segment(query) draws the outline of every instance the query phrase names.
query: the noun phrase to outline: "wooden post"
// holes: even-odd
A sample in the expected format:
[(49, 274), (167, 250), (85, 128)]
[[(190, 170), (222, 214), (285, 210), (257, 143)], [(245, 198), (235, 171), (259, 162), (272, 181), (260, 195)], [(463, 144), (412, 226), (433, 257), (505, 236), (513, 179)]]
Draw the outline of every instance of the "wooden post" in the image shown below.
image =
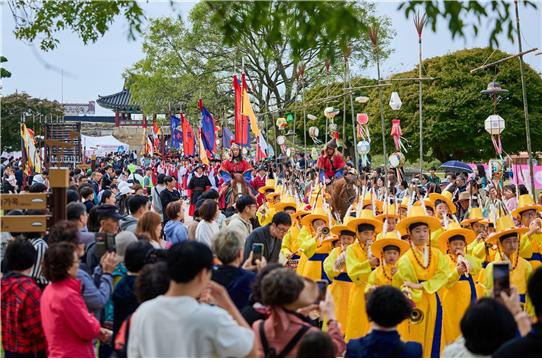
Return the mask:
[(51, 225), (55, 224), (59, 221), (67, 219), (66, 209), (67, 203), (67, 189), (69, 185), (69, 168), (62, 167), (64, 168), (49, 168), (49, 180), (52, 191), (50, 199), (49, 207), (52, 213)]

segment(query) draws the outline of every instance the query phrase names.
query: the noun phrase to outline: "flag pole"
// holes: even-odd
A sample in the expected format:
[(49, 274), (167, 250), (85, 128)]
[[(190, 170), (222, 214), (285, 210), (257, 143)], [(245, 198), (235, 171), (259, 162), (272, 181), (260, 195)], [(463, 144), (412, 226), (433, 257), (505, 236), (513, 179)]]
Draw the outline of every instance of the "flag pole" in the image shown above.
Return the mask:
[(414, 22), (416, 29), (418, 33), (419, 53), (419, 67), (418, 71), (419, 85), (419, 97), (418, 101), (419, 105), (419, 159), (420, 174), (424, 173), (423, 172), (423, 122), (422, 113), (423, 109), (422, 104), (422, 65), (422, 35), (423, 29), (426, 23), (426, 16), (424, 13), (421, 17), (419, 13), (417, 13), (414, 18)]

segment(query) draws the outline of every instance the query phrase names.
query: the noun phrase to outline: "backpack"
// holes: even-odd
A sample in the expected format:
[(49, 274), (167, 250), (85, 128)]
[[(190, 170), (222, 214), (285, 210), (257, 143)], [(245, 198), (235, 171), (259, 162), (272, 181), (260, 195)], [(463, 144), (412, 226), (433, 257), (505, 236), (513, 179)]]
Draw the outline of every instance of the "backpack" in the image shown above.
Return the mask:
[(265, 358), (285, 358), (294, 348), (309, 329), (310, 327), (304, 324), (301, 329), (297, 332), (280, 353), (278, 353), (274, 347), (270, 347), (267, 339), (265, 335), (264, 326), (264, 320), (262, 320), (259, 325), (260, 338)]

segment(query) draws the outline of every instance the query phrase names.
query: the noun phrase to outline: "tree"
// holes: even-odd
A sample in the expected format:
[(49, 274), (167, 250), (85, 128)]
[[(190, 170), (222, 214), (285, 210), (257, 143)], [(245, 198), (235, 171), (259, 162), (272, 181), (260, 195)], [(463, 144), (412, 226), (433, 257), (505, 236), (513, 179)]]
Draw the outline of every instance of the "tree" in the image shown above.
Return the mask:
[[(12, 73), (2, 67), (0, 67), (0, 78), (10, 78)], [(2, 56), (0, 56), (0, 64), (1, 64), (8, 61), (6, 57)]]
[[(136, 101), (148, 110), (163, 109), (165, 104), (183, 104), (186, 111), (195, 111), (196, 99), (203, 94), (205, 102), (214, 102), (214, 112), (220, 112), (225, 104), (229, 108), (233, 106), (232, 73), (245, 71), (256, 112), (271, 118), (270, 111), (281, 114), (298, 99), (302, 90), (299, 80), (302, 73), (304, 87), (336, 79), (342, 74), (341, 62), (331, 67), (328, 77), (326, 73), (326, 64), (330, 64), (329, 59), (322, 58), (321, 45), (295, 54), (290, 47), (290, 36), (286, 22), (280, 25), (279, 31), (284, 35), (280, 43), (268, 42), (268, 35), (273, 29), (263, 26), (240, 33), (232, 45), (226, 47), (221, 27), (209, 14), (207, 3), (198, 3), (192, 10), (189, 17), (190, 24), (185, 25), (181, 18), (153, 19), (145, 38), (143, 49), (146, 56), (126, 72), (127, 83)], [(370, 42), (366, 33), (363, 38), (351, 38), (347, 54), (343, 54), (338, 40), (329, 44), (336, 56), (348, 55), (349, 61), (355, 66), (364, 67), (371, 61)], [(388, 21), (375, 17), (373, 6), (352, 5), (351, 9), (357, 18), (379, 23), (383, 47), (383, 57), (389, 53), (387, 45), (392, 34)], [(273, 18), (275, 11), (292, 16), (302, 4), (286, 2), (267, 3), (267, 14)], [(246, 13), (260, 7), (259, 2), (244, 2), (237, 9)]]
[[(449, 55), (427, 59), (422, 63), (428, 77), (436, 78), (424, 85), (423, 94), (424, 149), (427, 159), (437, 159), (443, 162), (452, 159), (458, 159), (467, 161), (484, 160), (496, 157), (489, 135), (484, 129), (484, 120), (494, 111), (491, 99), (479, 93), (492, 81), (496, 81), (509, 91), (505, 98), (497, 105), (497, 113), (505, 119), (506, 127), (502, 134), (502, 141), (505, 152), (511, 153), (525, 150), (525, 130), (523, 118), (523, 106), (518, 63), (512, 61), (500, 63), (497, 67), (472, 74), (468, 71), (484, 63), (490, 55), (495, 60), (503, 58), (510, 54), (488, 48), (457, 51)], [(388, 149), (393, 149), (393, 143), (390, 135), (392, 119), (400, 119), (403, 136), (407, 141), (408, 152), (405, 157), (412, 161), (417, 161), (419, 141), (418, 86), (414, 81), (396, 81), (390, 86), (383, 89), (384, 113), (386, 121), (386, 136)], [(532, 68), (526, 66), (525, 73), (529, 105), (529, 114), (533, 149), (542, 149), (542, 104), (536, 99), (542, 99), (542, 79)], [(375, 135), (380, 134), (380, 116), (377, 88), (367, 92), (359, 91), (360, 95), (366, 95), (371, 99), (367, 105), (355, 104), (355, 112), (364, 112), (368, 114), (371, 134)], [(325, 128), (325, 122), (322, 115), (325, 104), (317, 104), (308, 108), (307, 112), (319, 116), (316, 122), (309, 121), (308, 125), (318, 126), (322, 135)], [(399, 111), (393, 111), (388, 105), (392, 90), (399, 92), (403, 105)], [(308, 92), (307, 100), (324, 98), (329, 89), (320, 87), (312, 89)], [(374, 135), (371, 145), (371, 154), (380, 154), (382, 147), (380, 137)], [(351, 115), (347, 108), (347, 128), (346, 137), (348, 144), (352, 145)], [(395, 74), (390, 78), (416, 78), (417, 68), (407, 72)], [(353, 79), (353, 86), (376, 84), (375, 80), (361, 79)], [(332, 86), (336, 89), (331, 94), (338, 94), (343, 86), (339, 83)], [(299, 135), (303, 132), (302, 124), (298, 124), (297, 129)], [(342, 102), (334, 106), (342, 110)]]
[(50, 101), (46, 99), (35, 98), (23, 92), (24, 93), (14, 93), (2, 98), (1, 114), (2, 150), (19, 150), (21, 145), (20, 136), (20, 130), (19, 126), (22, 116), (26, 114), (27, 126), (33, 129), (37, 135), (42, 134), (42, 125), (39, 120), (46, 116), (53, 116), (54, 117), (63, 115), (63, 109), (61, 104), (55, 101)]

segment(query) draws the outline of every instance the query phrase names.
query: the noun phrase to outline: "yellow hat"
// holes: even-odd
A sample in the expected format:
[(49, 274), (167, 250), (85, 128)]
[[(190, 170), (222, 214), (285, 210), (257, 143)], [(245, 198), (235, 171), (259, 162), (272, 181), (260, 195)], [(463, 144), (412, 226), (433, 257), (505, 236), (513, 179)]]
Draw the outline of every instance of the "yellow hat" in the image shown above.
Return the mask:
[(482, 209), (478, 207), (474, 207), (476, 208), (471, 208), (468, 213), (468, 218), (465, 218), (461, 223), (462, 226), (470, 226), (475, 223), (480, 222), (478, 223), (488, 224), (489, 222), (484, 218)]
[(267, 191), (270, 190), (274, 191), (275, 189), (275, 180), (273, 179), (266, 179), (266, 183), (265, 186), (259, 188), (258, 191), (258, 192), (263, 194)]
[(497, 244), (501, 237), (509, 235), (516, 233), (520, 237), (524, 233), (528, 231), (528, 228), (524, 227), (516, 227), (513, 220), (512, 215), (509, 214), (502, 216), (496, 220), (496, 232), (488, 237), (485, 241), (492, 244)]
[(385, 234), (382, 238), (378, 239), (372, 243), (371, 248), (372, 254), (376, 256), (376, 257), (380, 257), (383, 253), (384, 248), (387, 246), (394, 246), (398, 247), (400, 251), (400, 255), (403, 255), (410, 247), (409, 243), (400, 239), (398, 233), (395, 231), (390, 231)]
[(314, 211), (302, 218), (301, 223), (302, 225), (307, 226), (307, 227), (312, 226), (312, 222), (319, 219), (324, 221), (328, 227), (329, 225), (329, 212), (326, 212), (323, 207), (317, 207)]
[(297, 212), (297, 206), (298, 206), (296, 201), (292, 196), (288, 195), (287, 195), (282, 198), (285, 198), (275, 205), (275, 209), (278, 211), (284, 211), (285, 208), (290, 207), (295, 208)]
[(396, 229), (403, 235), (408, 234), (408, 228), (411, 224), (418, 223), (422, 223), (427, 224), (431, 231), (435, 231), (441, 227), (441, 225), (438, 219), (427, 215), (424, 207), (420, 206), (412, 206), (406, 218), (402, 219), (396, 226)]
[[(365, 207), (373, 204), (372, 200), (373, 194), (373, 192), (367, 191), (364, 197), (363, 203), (363, 207)], [(377, 209), (380, 213), (382, 210), (383, 202), (375, 199), (374, 203), (375, 203), (376, 208), (375, 211), (377, 211)]]
[(450, 213), (455, 213), (457, 210), (455, 205), (453, 202), (453, 194), (448, 191), (443, 191), (442, 194), (435, 193), (431, 193), (429, 194), (429, 198), (432, 202), (435, 205), (437, 200), (440, 200), (447, 204), (448, 207), (450, 211)]
[(371, 225), (375, 227), (375, 232), (380, 233), (383, 227), (383, 223), (375, 217), (373, 211), (369, 209), (363, 209), (359, 216), (351, 220), (347, 223), (347, 227), (352, 228), (357, 232), (359, 225), (363, 224), (367, 224)]
[[(434, 202), (427, 198), (425, 198), (424, 201), (424, 205), (426, 208), (428, 207), (434, 210), (435, 208)], [(415, 202), (414, 205), (419, 205), (421, 204), (419, 200)]]
[(304, 203), (297, 203), (297, 208), (296, 206), (297, 211), (293, 214), (290, 216), (294, 218), (299, 218), (306, 215), (311, 213), (310, 210), (310, 206)]
[(534, 210), (538, 212), (542, 211), (542, 205), (537, 205), (533, 198), (530, 194), (524, 194), (519, 196), (518, 203), (518, 207), (514, 210), (512, 211), (512, 215), (515, 217), (519, 217), (521, 213), (530, 210)]
[(463, 236), (465, 239), (466, 245), (470, 244), (476, 237), (475, 232), (469, 229), (461, 228), (460, 224), (455, 222), (450, 222), (447, 230), (442, 233), (438, 238), (438, 244), (440, 249), (445, 253), (447, 252), (449, 239), (454, 236), (459, 235)]
[(400, 216), (397, 211), (397, 208), (395, 204), (388, 204), (383, 207), (382, 211), (383, 212), (375, 217), (382, 222), (387, 218), (395, 218), (399, 219), (401, 217)]
[(280, 193), (276, 192), (271, 192), (273, 193), (270, 193), (266, 195), (265, 196), (266, 200), (270, 201), (278, 197), (280, 198)]
[(408, 196), (404, 196), (401, 201), (400, 206), (399, 204), (399, 208), (403, 208), (407, 209), (408, 208), (409, 198)]
[(346, 215), (342, 224), (331, 227), (330, 232), (338, 236), (340, 236), (341, 232), (344, 231), (349, 231), (355, 233), (356, 233), (356, 229), (347, 225), (350, 221), (354, 219), (354, 217), (353, 217)]

